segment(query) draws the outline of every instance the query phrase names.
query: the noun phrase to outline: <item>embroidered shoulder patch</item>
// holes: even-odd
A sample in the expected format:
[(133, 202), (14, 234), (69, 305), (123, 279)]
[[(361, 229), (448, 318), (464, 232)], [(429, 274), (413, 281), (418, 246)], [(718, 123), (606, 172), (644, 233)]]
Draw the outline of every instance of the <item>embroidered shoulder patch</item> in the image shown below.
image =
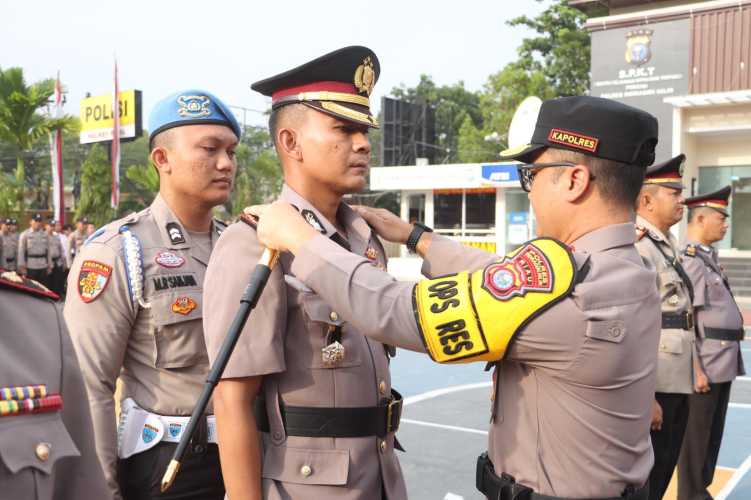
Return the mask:
[(100, 296), (109, 282), (112, 271), (112, 267), (97, 261), (87, 260), (83, 262), (79, 272), (78, 281), (78, 294), (85, 303), (90, 303)]
[(550, 262), (542, 251), (533, 245), (527, 244), (514, 257), (506, 257), (500, 262), (492, 264), (485, 269), (482, 287), (498, 300), (508, 300), (516, 296), (523, 296), (529, 291), (549, 293), (553, 290), (553, 276)]

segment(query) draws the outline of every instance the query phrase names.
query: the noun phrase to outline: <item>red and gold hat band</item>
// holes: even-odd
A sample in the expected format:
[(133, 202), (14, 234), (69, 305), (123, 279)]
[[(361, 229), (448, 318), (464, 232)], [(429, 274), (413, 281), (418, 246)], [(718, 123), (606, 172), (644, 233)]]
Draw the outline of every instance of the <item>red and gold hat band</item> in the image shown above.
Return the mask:
[(272, 106), (276, 106), (292, 102), (315, 101), (332, 101), (350, 103), (360, 105), (365, 107), (369, 107), (369, 98), (358, 93), (354, 85), (346, 83), (334, 81), (323, 81), (284, 89), (273, 93), (272, 98)]
[(691, 203), (687, 204), (689, 208), (702, 207), (707, 207), (721, 209), (726, 209), (729, 205), (723, 200), (710, 200), (706, 201), (703, 201), (695, 203)]

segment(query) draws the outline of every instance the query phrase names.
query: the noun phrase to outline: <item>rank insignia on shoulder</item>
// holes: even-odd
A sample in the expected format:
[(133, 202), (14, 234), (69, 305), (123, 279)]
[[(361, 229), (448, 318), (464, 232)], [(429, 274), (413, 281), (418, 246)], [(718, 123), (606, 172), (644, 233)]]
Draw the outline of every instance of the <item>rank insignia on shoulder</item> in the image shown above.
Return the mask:
[(166, 223), (166, 229), (169, 237), (172, 244), (182, 244), (186, 242), (182, 229), (179, 224), (174, 222)]
[(642, 226), (638, 225), (635, 225), (636, 240), (639, 241), (647, 234), (647, 229)]
[(306, 221), (318, 232), (325, 235), (327, 232), (323, 225), (313, 211), (306, 209), (301, 210), (301, 214)]
[(686, 247), (684, 254), (688, 256), (693, 257), (696, 255), (696, 248), (694, 245), (690, 244)]
[(187, 315), (195, 309), (197, 308), (198, 304), (190, 297), (186, 296), (182, 296), (177, 298), (171, 307), (172, 312), (183, 315)]
[(548, 308), (567, 297), (576, 285), (577, 269), (573, 255), (567, 246), (553, 239), (539, 238), (529, 242), (497, 262), (473, 273), (463, 272), (430, 280), (420, 281), (413, 290), (413, 302), (419, 331), (429, 354), (434, 361), (444, 363), (486, 361), (495, 363), (503, 358), (517, 331)]
[(249, 208), (245, 208), (243, 212), (239, 217), (240, 220), (246, 224), (254, 229), (257, 229), (258, 220), (257, 216), (256, 216), (249, 211)]
[(90, 303), (100, 296), (109, 282), (112, 271), (112, 267), (97, 261), (87, 260), (83, 262), (79, 272), (78, 283), (78, 292), (81, 299), (86, 303)]

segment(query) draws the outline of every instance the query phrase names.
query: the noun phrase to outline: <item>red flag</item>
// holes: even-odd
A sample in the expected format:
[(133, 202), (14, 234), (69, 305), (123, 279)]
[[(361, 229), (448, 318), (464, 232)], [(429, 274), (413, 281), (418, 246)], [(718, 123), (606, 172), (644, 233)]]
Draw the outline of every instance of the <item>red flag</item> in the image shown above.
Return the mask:
[(117, 208), (119, 203), (120, 191), (120, 121), (119, 90), (117, 63), (115, 59), (114, 72), (114, 87), (113, 110), (113, 129), (111, 146), (112, 174), (112, 183), (111, 204), (112, 208)]
[[(53, 198), (54, 218), (62, 224), (65, 224), (63, 172), (62, 165), (62, 130), (58, 128), (49, 133), (51, 163), (53, 186)], [(62, 106), (62, 91), (61, 84), (58, 72), (54, 93), (54, 106), (52, 114), (54, 118), (61, 118), (63, 113)]]

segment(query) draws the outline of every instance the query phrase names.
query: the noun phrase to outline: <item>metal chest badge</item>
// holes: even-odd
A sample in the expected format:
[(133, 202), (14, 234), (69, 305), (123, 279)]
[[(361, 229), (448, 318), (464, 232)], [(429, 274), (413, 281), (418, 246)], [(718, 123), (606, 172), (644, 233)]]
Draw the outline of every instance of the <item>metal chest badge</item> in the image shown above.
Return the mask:
[(190, 297), (182, 296), (177, 298), (171, 307), (172, 312), (183, 315), (187, 315), (197, 307), (197, 302)]
[(182, 95), (177, 98), (178, 105), (180, 106), (178, 113), (181, 117), (192, 118), (199, 118), (212, 115), (210, 107), (211, 102), (208, 96), (200, 95)]
[(322, 362), (324, 366), (330, 368), (334, 367), (339, 363), (344, 360), (345, 354), (345, 347), (340, 343), (342, 331), (340, 326), (330, 325), (327, 334), (325, 342), (326, 346), (321, 349), (322, 357)]

